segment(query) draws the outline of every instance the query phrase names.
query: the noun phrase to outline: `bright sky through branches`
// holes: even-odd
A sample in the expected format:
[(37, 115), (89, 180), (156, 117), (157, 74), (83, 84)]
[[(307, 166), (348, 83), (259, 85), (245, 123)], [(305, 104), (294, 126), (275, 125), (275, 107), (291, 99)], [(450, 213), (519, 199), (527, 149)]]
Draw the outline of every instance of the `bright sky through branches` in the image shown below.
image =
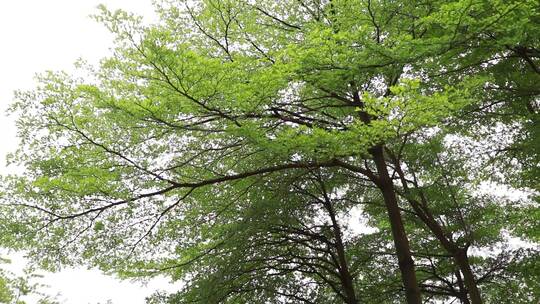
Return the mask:
[[(103, 3), (110, 9), (120, 8), (144, 16), (147, 21), (153, 20), (153, 10), (149, 0), (78, 0), (20, 0), (16, 1), (0, 1), (0, 121), (0, 172), (4, 173), (11, 168), (5, 168), (5, 155), (16, 148), (15, 128), (12, 119), (5, 117), (5, 110), (12, 100), (14, 90), (31, 88), (34, 84), (33, 78), (35, 74), (48, 70), (70, 70), (77, 59), (82, 58), (92, 63), (107, 55), (112, 44), (112, 37), (104, 27), (88, 16), (97, 12), (96, 5)], [(60, 291), (62, 300), (69, 304), (104, 303), (110, 299), (116, 304), (131, 304), (144, 303), (144, 297), (154, 289), (163, 288), (164, 280), (153, 282), (146, 288), (141, 288), (140, 284), (119, 281), (102, 275), (97, 271), (90, 271), (79, 269), (69, 269), (56, 274), (47, 275), (42, 282), (51, 286), (49, 291), (52, 295)], [(21, 260), (15, 257), (13, 268), (21, 268)]]

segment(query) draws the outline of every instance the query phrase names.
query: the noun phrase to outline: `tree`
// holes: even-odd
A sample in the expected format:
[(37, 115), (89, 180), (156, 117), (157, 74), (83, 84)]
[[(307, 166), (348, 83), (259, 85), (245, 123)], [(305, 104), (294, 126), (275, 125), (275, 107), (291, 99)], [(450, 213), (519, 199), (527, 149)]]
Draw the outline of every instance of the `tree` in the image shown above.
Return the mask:
[[(464, 303), (482, 303), (482, 283), (500, 267), (501, 273), (538, 257), (534, 250), (519, 260), (516, 252), (497, 259), (507, 267), (470, 254), (471, 245), (483, 249), (498, 243), (505, 228), (536, 241), (534, 230), (516, 216), (538, 207), (530, 201), (498, 206), (503, 201), (474, 194), (479, 182), (489, 180), (489, 169), (503, 176), (496, 181), (515, 187), (534, 187), (536, 154), (537, 91), (532, 84), (538, 77), (538, 8), (534, 1), (429, 1), (420, 3), (396, 1), (206, 1), (163, 2), (157, 6), (162, 18), (161, 24), (144, 27), (139, 19), (120, 11), (113, 13), (104, 10), (98, 18), (117, 34), (117, 50), (96, 69), (80, 67), (87, 75), (79, 79), (60, 73), (46, 73), (36, 91), (20, 92), (12, 110), (17, 113), (21, 145), (12, 161), (25, 166), (25, 175), (6, 178), (4, 198), (12, 208), (2, 222), (10, 233), (22, 237), (10, 242), (33, 249), (44, 266), (52, 268), (64, 264), (87, 263), (130, 276), (147, 276), (162, 271), (189, 281), (178, 301), (204, 298), (207, 302), (244, 301), (257, 291), (261, 303), (265, 297), (287, 298), (298, 295), (297, 287), (306, 282), (314, 286), (292, 302), (306, 300), (359, 302), (358, 288), (369, 290), (368, 272), (355, 278), (348, 270), (377, 243), (391, 244), (396, 257), (373, 253), (355, 268), (380, 269), (377, 287), (395, 296), (389, 302), (405, 298), (408, 303), (421, 303), (421, 296), (458, 299)], [(365, 206), (363, 213), (380, 232), (344, 244), (335, 212), (346, 214), (352, 207), (351, 200)], [(469, 143), (482, 143), (486, 135), (508, 134), (514, 126), (520, 135), (514, 140), (497, 140), (497, 152), (466, 148)], [(230, 294), (205, 294), (201, 284), (222, 286)], [(403, 292), (398, 296), (391, 274), (397, 263)], [(302, 226), (299, 220), (329, 218), (327, 224)], [(234, 265), (246, 252), (263, 258)], [(515, 158), (523, 167), (505, 173)], [(262, 242), (253, 253), (248, 240)], [(266, 286), (261, 278), (277, 273)], [(508, 65), (526, 76), (519, 80)], [(257, 285), (246, 290), (238, 287), (238, 283)], [(190, 272), (190, 264), (202, 266), (196, 273)], [(498, 225), (482, 229), (491, 220)]]

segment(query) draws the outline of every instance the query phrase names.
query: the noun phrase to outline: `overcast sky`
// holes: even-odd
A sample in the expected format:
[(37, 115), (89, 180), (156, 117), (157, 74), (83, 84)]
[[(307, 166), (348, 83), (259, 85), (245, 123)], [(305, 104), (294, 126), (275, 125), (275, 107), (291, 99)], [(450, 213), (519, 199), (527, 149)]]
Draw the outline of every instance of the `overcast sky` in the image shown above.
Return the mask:
[[(15, 149), (17, 143), (13, 121), (5, 116), (5, 109), (12, 100), (14, 90), (32, 88), (34, 75), (45, 70), (70, 70), (77, 59), (82, 58), (94, 64), (109, 53), (109, 49), (112, 45), (112, 36), (103, 27), (88, 16), (97, 12), (96, 6), (101, 3), (112, 9), (121, 8), (145, 16), (145, 20), (151, 21), (154, 17), (150, 0), (0, 0), (0, 174), (9, 171), (5, 166), (5, 154)], [(124, 282), (103, 275), (98, 271), (91, 271), (80, 269), (67, 269), (59, 273), (47, 275), (42, 281), (51, 286), (49, 292), (53, 294), (60, 292), (65, 304), (103, 303), (110, 299), (116, 304), (131, 304), (144, 303), (144, 297), (157, 288), (161, 288), (166, 285), (166, 280), (152, 281), (149, 286), (144, 288), (139, 284)], [(14, 255), (14, 268), (21, 268), (19, 255)]]

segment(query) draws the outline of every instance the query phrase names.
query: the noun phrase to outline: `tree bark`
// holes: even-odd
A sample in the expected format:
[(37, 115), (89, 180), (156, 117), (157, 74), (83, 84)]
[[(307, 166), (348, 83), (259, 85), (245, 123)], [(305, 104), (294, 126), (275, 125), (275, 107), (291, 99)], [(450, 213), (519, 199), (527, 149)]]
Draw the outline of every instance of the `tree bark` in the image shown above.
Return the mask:
[(471, 304), (483, 304), (481, 297), (474, 275), (469, 263), (467, 255), (467, 248), (461, 248), (446, 236), (441, 226), (435, 220), (432, 215), (423, 208), (421, 208), (417, 202), (413, 200), (408, 200), (419, 217), (431, 231), (446, 251), (451, 254), (456, 264), (462, 273), (463, 275), (463, 279), (469, 295)]
[[(443, 248), (450, 254), (451, 254), (456, 265), (459, 268), (463, 275), (463, 280), (470, 299), (470, 304), (482, 304), (481, 294), (477, 286), (473, 272), (470, 266), (467, 254), (467, 248), (461, 248), (446, 234), (441, 226), (427, 207), (427, 200), (421, 195), (422, 204), (416, 200), (410, 197), (406, 198), (409, 203), (419, 218), (428, 228), (438, 240)], [(400, 176), (405, 192), (409, 194), (409, 191), (403, 170), (401, 168), (399, 161), (393, 156), (393, 161), (398, 174)]]
[(456, 269), (455, 273), (457, 280), (457, 281), (459, 288), (459, 298), (462, 304), (471, 304), (468, 297), (468, 293), (466, 287), (464, 286), (460, 271)]
[(471, 304), (483, 304), (482, 299), (478, 288), (476, 282), (475, 278), (469, 263), (466, 249), (462, 249), (454, 254), (454, 259), (458, 265), (463, 275), (463, 279), (469, 295)]
[(483, 304), (481, 296), (473, 273), (468, 260), (466, 248), (461, 248), (454, 242), (450, 238), (446, 236), (442, 228), (429, 211), (421, 207), (417, 201), (409, 199), (409, 202), (418, 216), (431, 231), (446, 251), (451, 254), (456, 264), (462, 273), (464, 282), (468, 292), (471, 304)]
[(393, 183), (388, 172), (386, 162), (384, 158), (383, 149), (381, 144), (370, 149), (370, 152), (376, 165), (379, 177), (377, 184), (382, 193), (386, 207), (389, 219), (399, 266), (408, 304), (421, 304), (421, 295), (419, 286), (417, 280), (414, 263), (410, 249), (410, 245), (405, 231)]
[(359, 304), (355, 293), (354, 286), (354, 282), (351, 274), (348, 267), (348, 263), (346, 259), (345, 250), (342, 238), (342, 234), (341, 229), (337, 221), (333, 207), (328, 197), (325, 192), (325, 207), (329, 214), (332, 224), (333, 231), (336, 243), (335, 246), (340, 266), (338, 270), (341, 278), (341, 284), (346, 296), (347, 300), (347, 304)]

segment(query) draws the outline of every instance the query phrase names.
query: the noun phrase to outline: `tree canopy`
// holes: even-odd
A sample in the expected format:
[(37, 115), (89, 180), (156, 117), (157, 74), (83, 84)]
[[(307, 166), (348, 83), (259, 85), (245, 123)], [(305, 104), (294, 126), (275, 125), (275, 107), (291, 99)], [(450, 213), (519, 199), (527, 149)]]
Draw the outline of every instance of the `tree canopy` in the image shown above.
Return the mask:
[(114, 54), (96, 67), (78, 62), (79, 75), (54, 72), (43, 73), (35, 90), (19, 92), (11, 110), (16, 117), (21, 145), (9, 160), (25, 169), (22, 175), (4, 176), (2, 190), (2, 245), (26, 249), (41, 266), (50, 269), (79, 264), (96, 266), (127, 278), (145, 278), (165, 274), (180, 284), (175, 294), (155, 293), (148, 303), (492, 303), (529, 303), (540, 299), (539, 202), (540, 6), (536, 0), (454, 0), (450, 1), (330, 0), (275, 1), (219, 0), (179, 1), (157, 1), (161, 22), (149, 25), (127, 12), (102, 10), (96, 17), (116, 35)]

